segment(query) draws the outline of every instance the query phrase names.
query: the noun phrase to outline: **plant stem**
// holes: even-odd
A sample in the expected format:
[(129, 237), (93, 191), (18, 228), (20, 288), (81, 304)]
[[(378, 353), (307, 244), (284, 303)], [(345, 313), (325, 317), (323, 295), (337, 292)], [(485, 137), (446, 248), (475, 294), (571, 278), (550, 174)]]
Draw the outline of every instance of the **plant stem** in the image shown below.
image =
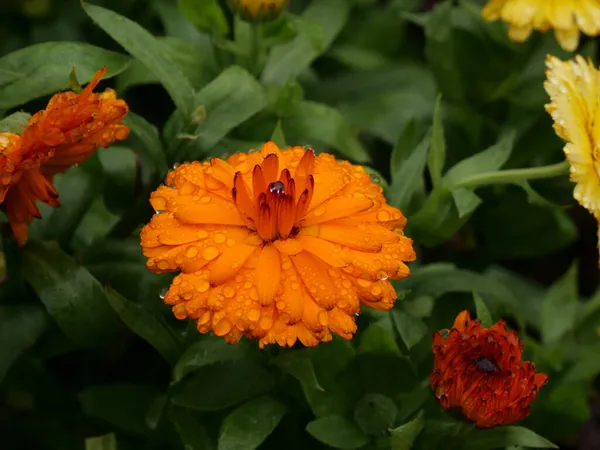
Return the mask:
[(251, 36), (249, 60), (250, 72), (256, 76), (260, 75), (264, 55), (263, 40), (263, 30), (262, 23), (252, 23), (251, 27)]
[(515, 169), (476, 174), (459, 181), (454, 187), (469, 188), (475, 188), (480, 186), (498, 184), (517, 184), (525, 180), (542, 179), (555, 177), (565, 175), (569, 173), (569, 165), (568, 160), (551, 165), (522, 169)]

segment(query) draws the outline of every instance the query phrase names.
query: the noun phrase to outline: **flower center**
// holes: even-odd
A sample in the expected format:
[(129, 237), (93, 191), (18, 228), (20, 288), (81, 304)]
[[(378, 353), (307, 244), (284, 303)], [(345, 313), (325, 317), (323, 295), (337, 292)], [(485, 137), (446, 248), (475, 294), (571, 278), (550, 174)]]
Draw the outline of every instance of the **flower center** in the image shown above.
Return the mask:
[(278, 239), (285, 239), (297, 233), (301, 222), (309, 208), (314, 189), (314, 181), (312, 173), (314, 167), (315, 155), (311, 150), (305, 152), (297, 167), (293, 179), (289, 169), (285, 168), (279, 172), (279, 157), (275, 154), (269, 154), (260, 165), (254, 167), (252, 175), (252, 190), (247, 186), (240, 171), (235, 174), (232, 198), (241, 215), (247, 220), (249, 229), (256, 231), (265, 242), (271, 242)]
[(481, 371), (486, 372), (499, 372), (499, 369), (490, 359), (483, 357), (479, 359), (478, 359), (476, 363), (475, 364), (477, 368)]

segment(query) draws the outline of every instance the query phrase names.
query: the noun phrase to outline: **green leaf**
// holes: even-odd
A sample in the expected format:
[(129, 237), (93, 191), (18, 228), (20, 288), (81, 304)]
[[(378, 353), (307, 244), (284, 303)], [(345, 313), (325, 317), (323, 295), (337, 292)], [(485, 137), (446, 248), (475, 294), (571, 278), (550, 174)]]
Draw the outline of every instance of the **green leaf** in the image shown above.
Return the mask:
[(458, 219), (468, 218), (482, 202), (481, 198), (472, 191), (464, 188), (451, 189), (452, 198), (456, 207), (458, 215)]
[(431, 136), (431, 145), (428, 157), (428, 167), (434, 186), (440, 184), (445, 163), (446, 155), (446, 144), (444, 134), (443, 122), (442, 99), (440, 94), (437, 99), (434, 111), (433, 122)]
[(103, 185), (97, 174), (80, 166), (71, 168), (66, 172), (55, 177), (53, 183), (58, 192), (61, 204), (60, 208), (55, 208), (45, 205), (40, 205), (42, 219), (34, 222), (31, 226), (31, 236), (49, 240), (57, 240), (63, 245), (67, 245), (72, 238), (75, 231), (96, 197), (102, 192), (98, 187)]
[(130, 111), (124, 119), (122, 123), (131, 129), (132, 134), (136, 136), (140, 141), (140, 145), (133, 144), (132, 147), (143, 159), (147, 160), (150, 166), (157, 170), (161, 174), (166, 172), (168, 168), (166, 157), (161, 144), (158, 131), (155, 126), (150, 123), (141, 116)]
[(23, 112), (16, 112), (0, 120), (0, 132), (8, 132), (12, 133), (21, 134), (27, 125), (31, 115), (27, 113)]
[[(415, 153), (417, 145), (424, 140), (420, 136), (419, 129), (416, 121), (414, 118), (407, 121), (403, 129), (398, 136), (393, 148), (390, 160), (390, 171), (392, 175), (392, 181), (396, 178), (395, 174), (399, 173), (408, 158)], [(429, 149), (429, 141), (426, 148)]]
[(332, 415), (316, 419), (307, 424), (306, 430), (317, 440), (325, 444), (338, 449), (347, 450), (353, 450), (361, 447), (369, 442), (368, 438), (353, 421), (337, 415)]
[(399, 348), (395, 341), (391, 331), (387, 329), (382, 323), (377, 322), (370, 325), (361, 335), (358, 349), (358, 353), (369, 353), (390, 354), (400, 356), (402, 356)]
[(166, 142), (170, 141), (181, 147), (177, 150), (176, 159), (200, 159), (233, 129), (264, 109), (267, 104), (266, 94), (263, 88), (247, 71), (240, 67), (232, 66), (222, 72), (219, 76), (197, 93), (194, 102), (196, 108), (203, 107), (206, 111), (206, 119), (198, 126), (193, 135), (182, 135), (181, 132), (184, 128), (184, 123), (180, 115), (176, 113), (169, 120), (165, 128)]
[(114, 433), (110, 433), (102, 436), (87, 438), (85, 440), (85, 450), (117, 450), (117, 441), (116, 437)]
[(310, 29), (306, 27), (301, 31), (309, 31), (312, 35), (318, 27), (324, 33), (320, 36), (321, 44), (317, 50), (314, 45), (315, 37), (310, 37), (304, 32), (300, 33), (295, 39), (288, 43), (274, 47), (269, 54), (261, 79), (266, 83), (283, 84), (295, 77), (310, 66), (313, 61), (324, 51), (328, 48), (340, 32), (348, 19), (351, 6), (346, 0), (322, 0), (312, 3), (304, 10), (302, 18), (313, 24)]
[(493, 322), (491, 315), (486, 305), (484, 300), (478, 292), (473, 292), (473, 295), (477, 318), (481, 323), (484, 327), (488, 328), (492, 326)]
[(496, 144), (485, 150), (461, 161), (451, 168), (444, 176), (444, 182), (449, 186), (459, 182), (463, 179), (475, 175), (498, 170), (504, 165), (510, 156), (513, 148), (516, 134), (513, 130), (503, 136)]
[(176, 407), (172, 407), (169, 411), (169, 416), (175, 427), (186, 450), (216, 450), (216, 446), (212, 441), (202, 419), (197, 412), (187, 409)]
[(427, 334), (428, 330), (426, 325), (422, 320), (403, 309), (402, 305), (398, 308), (396, 308), (391, 311), (391, 316), (397, 330), (406, 346), (409, 350), (420, 341)]
[[(392, 172), (392, 183), (389, 190), (390, 204), (398, 208), (402, 211), (406, 211), (416, 193), (423, 185), (423, 179), (430, 143), (431, 133), (427, 133), (421, 141), (401, 163)], [(400, 151), (401, 140), (406, 139), (403, 133), (399, 138), (397, 145), (393, 148), (392, 159), (399, 159), (397, 155)]]
[(286, 413), (286, 406), (279, 401), (269, 396), (265, 396), (247, 402), (242, 405), (233, 411), (223, 420), (219, 434), (218, 450), (253, 450), (259, 447), (264, 440), (272, 433)]
[(54, 243), (31, 243), (24, 249), (24, 260), (27, 267), (25, 277), (60, 328), (75, 344), (85, 346), (105, 344), (115, 332), (122, 329), (118, 319), (107, 303), (105, 295), (102, 288), (96, 279), (82, 266), (78, 265), (76, 261), (64, 252)]
[(99, 152), (98, 151), (97, 155), (107, 179), (104, 192), (105, 205), (112, 211), (123, 212), (129, 209), (134, 201), (137, 164), (136, 156), (134, 152), (128, 148), (119, 146), (112, 146)]
[(567, 383), (590, 382), (600, 373), (600, 358), (597, 357), (600, 351), (600, 345), (597, 344), (585, 349), (580, 353), (578, 354), (574, 364), (565, 374), (561, 382), (567, 384)]
[(38, 305), (23, 304), (12, 306), (0, 306), (0, 340), (3, 344), (0, 347), (0, 383), (10, 367), (24, 351), (31, 347), (43, 333), (47, 325), (47, 316), (44, 310)]
[(69, 42), (45, 42), (20, 49), (0, 58), (0, 109), (9, 109), (37, 98), (70, 88), (69, 81), (69, 73), (75, 68), (79, 82), (85, 83), (89, 82), (97, 71), (106, 66), (108, 71), (104, 78), (115, 76), (127, 68), (130, 61), (129, 57), (121, 54), (105, 50), (85, 43)]
[(224, 35), (229, 32), (229, 26), (225, 16), (217, 0), (179, 0), (178, 3), (182, 13), (196, 26), (201, 30), (215, 34)]
[(222, 361), (239, 359), (248, 356), (252, 348), (243, 341), (235, 345), (227, 344), (224, 339), (214, 336), (204, 336), (198, 341), (188, 347), (178, 361), (173, 371), (173, 378), (176, 383), (189, 374), (205, 366), (209, 365)]
[(159, 80), (168, 92), (177, 108), (186, 119), (192, 115), (194, 90), (189, 81), (178, 69), (174, 67), (170, 59), (162, 52), (163, 48), (151, 34), (135, 22), (108, 9), (82, 2), (81, 3), (84, 10), (100, 27), (132, 55), (142, 62)]
[(314, 140), (332, 147), (347, 159), (362, 163), (370, 161), (369, 154), (359, 141), (351, 127), (342, 114), (336, 109), (323, 104), (308, 101), (304, 101), (296, 106), (292, 112), (281, 119), (283, 130), (289, 143), (311, 145), (311, 141)]
[(577, 265), (575, 262), (569, 269), (566, 274), (553, 284), (547, 292), (542, 306), (541, 317), (541, 328), (542, 342), (546, 344), (558, 343), (564, 338), (566, 334), (572, 331), (575, 323), (578, 306), (577, 277)]
[(214, 411), (228, 408), (246, 400), (265, 393), (272, 389), (274, 382), (272, 376), (256, 363), (250, 360), (242, 359), (231, 361), (226, 361), (200, 368), (195, 375), (188, 380), (180, 384), (180, 388), (171, 400), (177, 405), (201, 411)]
[(392, 425), (396, 419), (399, 410), (393, 400), (386, 396), (379, 394), (367, 394), (360, 399), (355, 408), (354, 413), (354, 417), (357, 423), (365, 434), (378, 436), (384, 434)]
[(142, 306), (131, 302), (110, 287), (106, 287), (106, 297), (110, 305), (128, 327), (136, 334), (152, 345), (163, 357), (169, 364), (174, 365), (180, 353), (180, 344), (174, 334), (162, 320)]
[(534, 448), (558, 448), (556, 445), (526, 428), (518, 426), (509, 426), (505, 427), (498, 427), (493, 429), (485, 430), (474, 429), (462, 441), (462, 450), (487, 450), (504, 448), (510, 445)]
[(150, 430), (147, 425), (145, 419), (146, 414), (159, 391), (154, 387), (135, 384), (116, 384), (118, 385), (95, 386), (87, 387), (78, 394), (84, 413), (89, 416), (102, 420), (125, 431), (143, 435), (149, 434)]
[(392, 450), (410, 450), (419, 434), (423, 429), (425, 425), (425, 421), (423, 417), (423, 411), (420, 411), (416, 418), (409, 422), (394, 429), (390, 430), (392, 446)]
[(281, 148), (286, 148), (287, 146), (284, 133), (281, 125), (281, 121), (278, 121), (277, 125), (271, 137), (271, 140)]

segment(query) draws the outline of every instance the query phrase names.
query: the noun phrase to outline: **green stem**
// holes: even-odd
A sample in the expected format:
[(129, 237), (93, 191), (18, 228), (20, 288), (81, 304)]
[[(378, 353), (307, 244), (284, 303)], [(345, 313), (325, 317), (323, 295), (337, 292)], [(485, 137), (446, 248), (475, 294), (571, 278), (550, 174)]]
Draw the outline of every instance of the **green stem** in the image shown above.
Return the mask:
[(251, 23), (251, 36), (249, 60), (250, 71), (253, 75), (258, 76), (261, 70), (264, 56), (263, 37), (263, 28), (262, 23)]
[(569, 173), (569, 164), (567, 160), (559, 163), (545, 166), (522, 169), (515, 169), (477, 174), (463, 179), (457, 183), (454, 187), (467, 188), (475, 188), (480, 186), (498, 184), (517, 184), (525, 180), (529, 180), (549, 178), (565, 175)]

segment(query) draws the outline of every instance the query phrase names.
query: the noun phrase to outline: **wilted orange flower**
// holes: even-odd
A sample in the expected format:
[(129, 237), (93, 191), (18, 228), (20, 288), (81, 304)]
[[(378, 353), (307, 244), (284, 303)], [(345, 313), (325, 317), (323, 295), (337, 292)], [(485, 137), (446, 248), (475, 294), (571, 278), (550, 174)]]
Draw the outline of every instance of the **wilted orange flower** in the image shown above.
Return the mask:
[(102, 146), (107, 147), (115, 141), (127, 138), (130, 129), (119, 123), (128, 112), (128, 105), (122, 100), (116, 99), (116, 92), (110, 88), (99, 94), (92, 92), (106, 71), (105, 67), (96, 73), (93, 79), (80, 94), (69, 92), (55, 94), (51, 99), (46, 109), (38, 112), (32, 116), (22, 134), (0, 133), (0, 203), (3, 203), (12, 229), (19, 243), (24, 244), (27, 239), (27, 224), (41, 216), (35, 202), (40, 201), (52, 206), (59, 206), (58, 195), (51, 182), (54, 175), (63, 172), (70, 166), (81, 163), (91, 156), (96, 149)]
[(546, 31), (553, 27), (556, 38), (563, 49), (573, 51), (577, 48), (580, 36), (580, 31), (590, 36), (597, 36), (600, 32), (600, 0), (490, 0), (483, 10), (483, 17), (488, 20), (496, 20), (501, 19), (510, 24), (509, 35), (513, 41), (522, 42), (528, 38), (533, 30)]
[(536, 397), (539, 390), (547, 381), (547, 375), (536, 371), (533, 363), (522, 361), (522, 345), (515, 331), (508, 332), (505, 323), (501, 320), (488, 329), (483, 327), (479, 322), (471, 319), (468, 311), (463, 311), (457, 316), (452, 329), (434, 333), (433, 339), (434, 367), (431, 373), (431, 385), (443, 409), (459, 409), (465, 417), (479, 427), (490, 427), (509, 424), (526, 418), (529, 414), (530, 404)]
[(182, 271), (173, 281), (163, 301), (173, 306), (174, 315), (180, 319), (188, 318), (196, 319), (200, 333), (212, 331), (233, 344), (243, 336), (259, 340), (261, 346), (276, 343), (282, 346), (292, 346), (298, 338), (306, 347), (331, 339), (331, 331), (349, 340), (357, 328), (353, 317), (359, 313), (360, 303), (382, 310), (390, 310), (397, 295), (388, 279), (399, 279), (410, 275), (405, 262), (415, 258), (411, 240), (401, 233), (406, 221), (399, 210), (387, 205), (380, 186), (371, 180), (363, 167), (337, 160), (330, 154), (314, 155), (313, 151), (298, 147), (281, 150), (273, 143), (267, 142), (258, 153), (238, 153), (225, 160), (215, 158), (208, 162), (196, 162), (180, 165), (167, 176), (166, 184), (152, 194), (151, 203), (157, 212), (141, 234), (141, 242), (149, 270), (157, 272)]

